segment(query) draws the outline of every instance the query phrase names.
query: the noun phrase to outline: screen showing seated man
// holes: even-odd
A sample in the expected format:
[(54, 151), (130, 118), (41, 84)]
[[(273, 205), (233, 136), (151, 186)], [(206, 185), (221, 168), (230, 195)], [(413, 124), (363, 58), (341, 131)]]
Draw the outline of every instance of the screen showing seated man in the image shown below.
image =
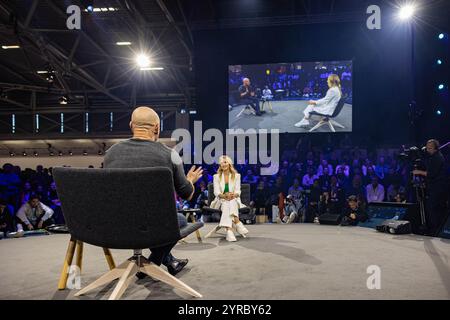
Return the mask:
[(329, 61), (327, 62), (306, 62), (253, 65), (229, 65), (229, 101), (228, 105), (229, 113), (229, 129), (278, 129), (282, 132), (302, 133), (309, 132), (352, 132), (352, 61)]

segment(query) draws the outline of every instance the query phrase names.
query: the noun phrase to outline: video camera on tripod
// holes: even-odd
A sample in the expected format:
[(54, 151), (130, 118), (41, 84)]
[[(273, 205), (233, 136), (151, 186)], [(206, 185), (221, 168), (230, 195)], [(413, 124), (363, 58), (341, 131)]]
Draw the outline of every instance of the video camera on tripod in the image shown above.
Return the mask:
[[(398, 159), (412, 166), (412, 170), (421, 170), (425, 169), (425, 159), (427, 155), (426, 147), (419, 148), (415, 146), (408, 148), (403, 146), (403, 151), (398, 155)], [(423, 177), (419, 176), (415, 176), (411, 174), (411, 183), (413, 187), (425, 187), (425, 181)]]
[(426, 186), (424, 177), (417, 175), (413, 175), (412, 172), (414, 170), (421, 170), (425, 169), (425, 159), (427, 156), (426, 147), (419, 148), (415, 146), (406, 149), (403, 145), (403, 151), (398, 156), (399, 160), (403, 161), (408, 164), (412, 166), (410, 182), (415, 191), (416, 198), (419, 205), (421, 224), (419, 232), (424, 233), (426, 232), (426, 228), (425, 203), (425, 190)]

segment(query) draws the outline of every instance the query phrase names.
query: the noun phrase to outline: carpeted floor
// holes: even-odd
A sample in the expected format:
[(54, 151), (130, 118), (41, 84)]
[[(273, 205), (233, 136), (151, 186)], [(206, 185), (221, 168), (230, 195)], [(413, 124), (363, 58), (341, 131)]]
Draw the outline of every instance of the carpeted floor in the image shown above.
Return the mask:
[[(202, 294), (207, 299), (450, 299), (450, 240), (409, 235), (398, 236), (378, 233), (374, 229), (315, 225), (311, 224), (277, 225), (249, 225), (250, 235), (247, 239), (238, 238), (238, 242), (228, 243), (219, 235), (198, 243), (194, 235), (188, 237), (188, 244), (178, 244), (173, 252), (176, 257), (191, 259), (188, 266), (177, 276)], [(0, 299), (73, 299), (74, 290), (56, 291), (59, 274), (69, 239), (68, 235), (51, 235), (0, 240)], [(122, 299), (191, 299), (183, 293), (173, 290), (164, 284), (148, 279), (133, 281)], [(101, 248), (86, 245), (83, 264), (82, 287), (108, 270)], [(381, 271), (381, 289), (368, 290), (366, 282), (369, 275), (366, 268), (371, 265), (378, 265)], [(104, 289), (90, 293), (80, 299), (106, 299), (113, 289), (113, 284)], [(122, 250), (112, 250), (117, 264), (130, 256), (132, 251)], [(204, 235), (216, 225), (208, 224), (201, 230)]]

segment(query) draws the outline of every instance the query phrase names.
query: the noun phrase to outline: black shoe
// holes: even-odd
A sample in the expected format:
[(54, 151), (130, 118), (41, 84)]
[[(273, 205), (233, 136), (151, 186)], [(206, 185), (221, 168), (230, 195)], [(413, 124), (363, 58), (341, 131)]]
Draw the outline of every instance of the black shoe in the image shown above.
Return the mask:
[(149, 276), (145, 273), (141, 272), (137, 272), (136, 275), (137, 278), (141, 280)]
[(188, 261), (188, 259), (175, 259), (167, 265), (168, 272), (173, 276), (174, 276), (178, 273), (187, 265)]

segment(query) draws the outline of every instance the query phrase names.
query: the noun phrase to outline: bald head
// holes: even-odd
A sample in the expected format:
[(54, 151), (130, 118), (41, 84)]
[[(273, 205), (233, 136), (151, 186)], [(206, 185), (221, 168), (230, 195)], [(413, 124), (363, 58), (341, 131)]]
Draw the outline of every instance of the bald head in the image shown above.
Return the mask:
[(132, 114), (131, 118), (130, 127), (135, 137), (136, 136), (148, 136), (148, 138), (158, 138), (159, 134), (159, 124), (160, 120), (158, 115), (152, 108), (143, 106), (135, 109)]

